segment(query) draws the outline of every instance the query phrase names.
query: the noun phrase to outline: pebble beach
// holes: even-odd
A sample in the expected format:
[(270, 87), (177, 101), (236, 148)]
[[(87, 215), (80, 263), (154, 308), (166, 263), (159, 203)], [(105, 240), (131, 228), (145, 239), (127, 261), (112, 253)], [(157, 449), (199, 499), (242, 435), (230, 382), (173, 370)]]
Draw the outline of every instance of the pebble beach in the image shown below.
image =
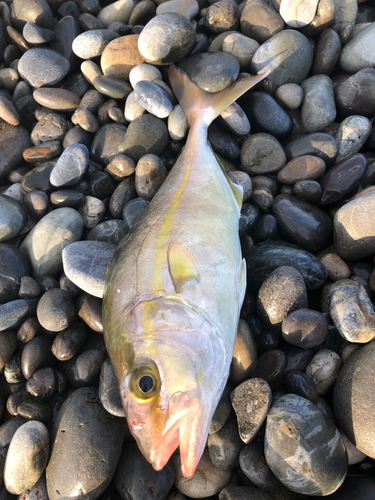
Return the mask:
[[(334, 500), (375, 500), (375, 125), (375, 0), (99, 0), (1, 0), (0, 5), (0, 500), (187, 500), (194, 497), (215, 500), (308, 500), (322, 495)], [(180, 67), (199, 88), (214, 94), (249, 76), (268, 71), (266, 78), (228, 107), (208, 128), (208, 141), (230, 178), (244, 189), (238, 236), (247, 268), (247, 289), (240, 317), (229, 378), (211, 423), (207, 445), (193, 477), (182, 477), (178, 450), (161, 471), (155, 471), (142, 454), (128, 428), (114, 372), (103, 338), (102, 303), (106, 271), (118, 244), (132, 230), (167, 177), (186, 141), (190, 127), (167, 78), (170, 64)], [(222, 201), (212, 199), (212, 211)]]

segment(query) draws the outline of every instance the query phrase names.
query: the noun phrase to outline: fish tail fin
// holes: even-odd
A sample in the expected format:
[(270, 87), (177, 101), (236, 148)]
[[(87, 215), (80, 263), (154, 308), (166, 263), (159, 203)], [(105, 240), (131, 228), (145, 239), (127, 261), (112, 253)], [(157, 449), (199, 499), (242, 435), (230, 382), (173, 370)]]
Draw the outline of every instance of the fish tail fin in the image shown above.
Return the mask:
[(194, 83), (190, 79), (186, 73), (172, 64), (169, 70), (169, 77), (172, 88), (185, 114), (190, 126), (199, 118), (205, 121), (207, 126), (229, 106), (238, 98), (248, 90), (262, 80), (269, 72), (265, 72), (239, 81), (219, 92), (215, 93), (209, 93), (201, 89)]

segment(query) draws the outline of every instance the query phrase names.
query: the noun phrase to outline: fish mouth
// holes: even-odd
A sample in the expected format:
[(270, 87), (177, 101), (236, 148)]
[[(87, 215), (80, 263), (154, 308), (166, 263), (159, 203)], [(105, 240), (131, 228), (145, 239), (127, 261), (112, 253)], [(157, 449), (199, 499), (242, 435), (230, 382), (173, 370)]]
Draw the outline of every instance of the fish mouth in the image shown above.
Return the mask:
[(178, 446), (180, 446), (181, 466), (181, 470), (184, 477), (189, 477), (193, 475), (204, 450), (207, 435), (203, 432), (199, 425), (200, 417), (199, 405), (198, 401), (187, 394), (182, 392), (178, 392), (173, 395), (169, 403), (168, 412), (166, 418), (166, 424), (159, 441), (155, 448), (151, 462), (155, 470), (161, 470), (166, 464)]

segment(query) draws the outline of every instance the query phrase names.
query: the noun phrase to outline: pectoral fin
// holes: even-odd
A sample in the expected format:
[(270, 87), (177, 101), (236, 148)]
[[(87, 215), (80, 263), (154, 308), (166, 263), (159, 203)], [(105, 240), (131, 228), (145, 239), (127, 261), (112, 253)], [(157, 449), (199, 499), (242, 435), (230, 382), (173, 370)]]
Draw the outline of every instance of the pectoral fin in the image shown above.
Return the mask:
[(185, 245), (174, 239), (169, 245), (167, 254), (169, 270), (176, 292), (179, 293), (184, 285), (193, 283), (199, 281), (199, 266), (195, 257)]

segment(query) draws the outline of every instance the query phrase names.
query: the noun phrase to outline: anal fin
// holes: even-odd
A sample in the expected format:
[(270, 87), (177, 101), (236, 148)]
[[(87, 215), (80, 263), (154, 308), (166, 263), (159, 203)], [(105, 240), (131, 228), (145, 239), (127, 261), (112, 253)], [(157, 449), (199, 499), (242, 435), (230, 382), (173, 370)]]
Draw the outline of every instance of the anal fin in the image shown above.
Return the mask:
[(192, 284), (199, 280), (199, 266), (196, 258), (187, 247), (187, 246), (176, 240), (172, 240), (169, 245), (167, 254), (169, 270), (176, 292), (179, 293), (185, 284)]

